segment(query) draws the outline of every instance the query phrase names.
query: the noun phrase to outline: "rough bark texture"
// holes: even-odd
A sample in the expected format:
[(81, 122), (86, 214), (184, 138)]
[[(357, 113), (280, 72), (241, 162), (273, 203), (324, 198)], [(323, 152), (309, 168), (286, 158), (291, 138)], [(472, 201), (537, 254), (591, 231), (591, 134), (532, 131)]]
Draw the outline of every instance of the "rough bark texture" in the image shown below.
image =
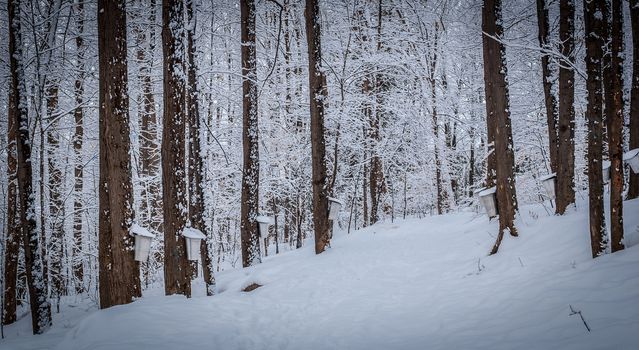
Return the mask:
[[(383, 73), (378, 73), (376, 77), (375, 102), (375, 113), (370, 115), (369, 124), (370, 122), (370, 137), (372, 144), (371, 152), (372, 150), (370, 169), (370, 179), (369, 183), (370, 187), (371, 202), (370, 209), (370, 220), (371, 224), (375, 224), (379, 219), (379, 208), (381, 204), (382, 196), (387, 192), (384, 175), (382, 159), (378, 153), (378, 145), (381, 141), (381, 122), (384, 115), (384, 99), (383, 94), (387, 85), (386, 78)], [(380, 52), (383, 46), (382, 39), (382, 21), (383, 17), (382, 4), (382, 0), (378, 0), (378, 5), (377, 18), (378, 22), (377, 29), (377, 51)], [(383, 67), (377, 67), (378, 72), (383, 72)], [(337, 164), (337, 158), (335, 158), (335, 164)]]
[(98, 47), (100, 55), (100, 199), (100, 303), (102, 308), (131, 302), (133, 297), (141, 296), (138, 265), (133, 259), (133, 238), (127, 233), (134, 216), (131, 174), (128, 105), (127, 76), (126, 11), (124, 1), (98, 3), (99, 12), (98, 21)]
[(9, 99), (9, 119), (13, 119), (14, 124), (17, 128), (16, 143), (17, 175), (18, 185), (21, 233), (23, 245), (32, 319), (32, 328), (34, 335), (43, 333), (52, 325), (50, 305), (47, 299), (47, 293), (42, 254), (41, 244), (35, 218), (35, 194), (32, 187), (33, 175), (31, 157), (31, 141), (29, 133), (29, 125), (22, 55), (20, 4), (20, 0), (9, 0), (8, 5), (9, 39), (9, 56), (11, 79), (11, 87)]
[(558, 131), (558, 147), (556, 193), (556, 214), (563, 215), (567, 207), (575, 202), (574, 181), (574, 125), (575, 121), (574, 100), (574, 70), (570, 68), (574, 61), (574, 5), (573, 0), (560, 0), (560, 29), (561, 53), (564, 58), (560, 60), (559, 83), (559, 108)]
[(198, 229), (207, 236), (207, 240), (201, 244), (201, 256), (204, 279), (206, 286), (206, 292), (208, 296), (213, 295), (215, 287), (215, 280), (213, 274), (214, 268), (212, 259), (209, 253), (209, 243), (212, 237), (207, 231), (207, 227), (204, 221), (204, 204), (203, 181), (204, 174), (201, 139), (200, 135), (201, 125), (199, 110), (197, 80), (197, 68), (195, 64), (195, 57), (196, 49), (194, 36), (196, 27), (193, 5), (193, 0), (189, 0), (186, 4), (188, 25), (187, 38), (188, 78), (188, 87), (187, 102), (189, 117), (189, 178), (190, 182), (189, 209), (190, 218), (192, 227)]
[(259, 206), (259, 156), (258, 133), (258, 106), (255, 27), (256, 22), (255, 5), (254, 0), (242, 0), (240, 4), (241, 18), (241, 38), (243, 105), (243, 168), (241, 202), (241, 233), (242, 261), (244, 267), (251, 266), (261, 262), (258, 225), (255, 219), (258, 214)]
[(438, 22), (436, 22), (432, 47), (432, 52), (429, 64), (429, 75), (428, 79), (430, 83), (431, 91), (432, 119), (432, 127), (434, 138), (435, 173), (437, 200), (437, 214), (440, 215), (446, 212), (449, 208), (447, 194), (444, 188), (442, 176), (442, 162), (440, 153), (439, 128), (437, 104), (436, 76), (436, 72), (438, 60), (438, 50), (439, 28)]
[[(631, 150), (639, 148), (639, 0), (630, 0), (630, 14), (632, 29), (632, 35), (633, 69), (631, 95), (630, 115), (629, 134), (629, 150)], [(631, 170), (629, 174), (629, 187), (627, 195), (627, 199), (639, 198), (639, 174), (635, 173)]]
[(191, 293), (190, 274), (191, 268), (186, 256), (186, 240), (181, 236), (186, 224), (188, 212), (185, 157), (186, 156), (185, 139), (187, 113), (185, 101), (186, 95), (186, 77), (184, 57), (185, 53), (184, 36), (184, 3), (176, 0), (163, 0), (162, 12), (163, 22), (162, 29), (164, 64), (164, 122), (162, 146), (163, 207), (164, 211), (164, 265), (165, 295), (180, 294), (190, 297)]
[(126, 17), (125, 0), (100, 0), (98, 6), (99, 92), (100, 176), (99, 189), (99, 270), (100, 307), (104, 308), (132, 302), (134, 297), (140, 296), (139, 264), (134, 260), (134, 239), (129, 234), (129, 228), (134, 218), (132, 178), (130, 158), (130, 134), (128, 113)]
[(611, 40), (611, 75), (612, 77), (611, 88), (606, 91), (607, 94), (612, 94), (612, 100), (613, 104), (611, 114), (606, 117), (609, 118), (609, 127), (608, 131), (609, 137), (609, 156), (611, 164), (610, 171), (611, 184), (610, 189), (611, 252), (614, 252), (624, 249), (623, 239), (624, 235), (623, 228), (623, 191), (624, 187), (623, 138), (624, 117), (623, 112), (624, 107), (623, 94), (623, 21), (622, 0), (612, 0), (612, 11)]
[[(7, 138), (8, 142), (7, 157), (7, 221), (4, 263), (4, 295), (3, 299), (4, 305), (3, 310), (2, 321), (4, 325), (12, 324), (16, 321), (17, 291), (17, 275), (19, 252), (19, 247), (22, 235), (18, 219), (17, 194), (18, 196), (16, 175), (17, 167), (16, 143), (17, 135), (17, 126), (14, 116), (10, 115), (8, 119), (8, 134)], [(10, 109), (9, 113), (13, 113)]]
[(321, 66), (321, 37), (319, 0), (306, 0), (305, 14), (307, 43), (308, 49), (310, 109), (311, 130), (312, 164), (313, 208), (313, 219), (315, 238), (315, 250), (316, 254), (322, 253), (330, 243), (330, 229), (328, 217), (328, 199), (326, 153), (324, 126), (324, 101), (327, 96), (326, 78)]
[[(541, 53), (543, 85), (547, 118), (549, 145), (550, 168), (552, 173), (557, 173), (558, 144), (557, 123), (558, 119), (557, 102), (556, 96), (552, 91), (552, 74), (550, 66), (550, 56), (544, 52)], [(539, 44), (542, 50), (553, 50), (549, 45), (549, 29), (548, 8), (545, 0), (537, 0), (538, 36)]]
[(84, 31), (84, 2), (80, 0), (75, 3), (76, 9), (75, 15), (76, 21), (76, 41), (78, 75), (75, 81), (74, 91), (76, 106), (73, 112), (75, 124), (75, 132), (73, 138), (74, 160), (74, 201), (73, 224), (73, 237), (74, 241), (73, 250), (73, 271), (75, 283), (75, 289), (78, 294), (84, 292), (83, 276), (84, 277), (82, 250), (83, 251), (82, 233), (83, 225), (83, 172), (84, 164), (82, 154), (84, 131), (83, 121), (84, 115), (83, 101), (84, 101), (85, 53), (86, 49), (84, 43), (83, 37)]
[(493, 38), (501, 38), (503, 33), (501, 14), (501, 0), (485, 0), (483, 8), (482, 27), (484, 34), (484, 72), (487, 118), (494, 123), (488, 125), (488, 129), (494, 128), (493, 131), (495, 138), (496, 183), (497, 189), (496, 193), (499, 216), (499, 228), (498, 237), (490, 254), (495, 254), (498, 250), (505, 230), (509, 231), (510, 235), (517, 236), (517, 231), (514, 223), (515, 215), (518, 209), (515, 187), (514, 168), (514, 152), (510, 116), (508, 92), (507, 69), (505, 58), (505, 48), (501, 43)]
[(602, 2), (595, 0), (584, 0), (584, 11), (587, 79), (587, 105), (586, 116), (588, 127), (588, 146), (587, 153), (589, 193), (589, 227), (591, 242), (591, 250), (593, 258), (605, 253), (607, 245), (607, 237), (605, 225), (603, 193), (602, 155), (603, 133), (603, 124), (602, 105), (603, 101), (602, 86), (603, 28), (605, 24), (601, 17), (595, 14), (602, 12)]

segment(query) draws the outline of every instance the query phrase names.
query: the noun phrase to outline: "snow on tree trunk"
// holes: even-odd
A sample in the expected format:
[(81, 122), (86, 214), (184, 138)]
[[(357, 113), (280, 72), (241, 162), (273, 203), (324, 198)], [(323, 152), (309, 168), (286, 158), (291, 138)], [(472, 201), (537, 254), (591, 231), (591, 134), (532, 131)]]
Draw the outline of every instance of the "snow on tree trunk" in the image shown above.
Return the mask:
[(322, 68), (321, 34), (320, 21), (319, 0), (306, 0), (305, 16), (306, 20), (306, 31), (308, 50), (310, 108), (311, 130), (312, 164), (313, 210), (313, 219), (315, 238), (315, 250), (316, 254), (322, 253), (330, 243), (330, 230), (328, 216), (328, 199), (325, 132), (324, 121), (325, 115), (324, 102), (328, 95), (325, 75)]
[[(629, 150), (631, 150), (639, 148), (639, 0), (630, 0), (630, 14), (632, 29), (632, 44), (633, 60), (632, 65), (633, 69), (632, 76), (631, 99), (630, 112), (629, 137)], [(627, 199), (639, 198), (639, 174), (630, 171), (629, 176), (629, 187), (627, 195)]]
[(164, 267), (165, 295), (182, 294), (190, 298), (191, 292), (191, 267), (186, 256), (186, 241), (182, 234), (187, 222), (188, 210), (185, 157), (187, 152), (185, 143), (187, 114), (186, 103), (186, 90), (187, 78), (185, 68), (185, 49), (184, 3), (176, 0), (163, 0), (163, 17), (162, 34), (163, 42), (164, 66), (164, 122), (162, 146), (163, 205), (164, 209)]
[[(16, 321), (17, 291), (17, 278), (20, 240), (22, 236), (19, 221), (19, 209), (17, 205), (18, 198), (17, 179), (17, 162), (16, 145), (18, 130), (15, 117), (10, 115), (7, 122), (7, 138), (8, 142), (7, 155), (7, 219), (6, 238), (4, 254), (4, 284), (3, 307), (4, 314), (1, 315), (3, 324), (7, 325)], [(10, 114), (15, 112), (9, 109)]]
[(130, 141), (127, 66), (126, 9), (124, 0), (100, 0), (98, 4), (98, 39), (100, 88), (99, 97), (100, 178), (99, 185), (99, 271), (100, 309), (132, 302), (134, 298), (141, 295), (139, 275), (139, 263), (134, 260), (134, 238), (128, 234), (134, 218), (132, 175), (130, 156)]
[(214, 269), (212, 258), (209, 252), (209, 246), (212, 236), (207, 231), (207, 227), (204, 221), (204, 204), (203, 181), (204, 173), (202, 151), (201, 137), (200, 133), (202, 128), (199, 111), (197, 80), (197, 68), (195, 62), (195, 55), (196, 51), (195, 38), (196, 21), (195, 21), (193, 4), (194, 0), (188, 0), (186, 5), (188, 26), (187, 34), (188, 82), (188, 87), (187, 102), (189, 117), (189, 182), (191, 187), (189, 194), (189, 212), (192, 227), (199, 230), (204, 233), (207, 237), (206, 241), (201, 244), (201, 255), (204, 279), (206, 286), (206, 292), (209, 296), (213, 295), (215, 284), (215, 280), (213, 274)]
[(602, 88), (602, 69), (603, 47), (604, 43), (603, 34), (605, 23), (601, 15), (603, 11), (602, 1), (584, 0), (584, 10), (586, 57), (587, 83), (587, 103), (586, 116), (588, 128), (588, 146), (587, 151), (589, 195), (589, 227), (591, 243), (591, 250), (593, 258), (605, 253), (607, 245), (607, 237), (604, 213), (602, 160), (603, 148), (603, 120), (602, 107), (603, 101)]
[(624, 249), (623, 239), (624, 235), (623, 226), (623, 201), (624, 179), (623, 148), (624, 105), (623, 96), (623, 26), (622, 0), (612, 0), (612, 20), (610, 33), (611, 47), (611, 72), (612, 80), (609, 84), (610, 88), (606, 90), (606, 94), (611, 94), (612, 105), (611, 114), (606, 116), (609, 120), (608, 125), (609, 140), (610, 176), (611, 181), (610, 192), (611, 251), (615, 252)]
[[(550, 54), (542, 52), (542, 70), (544, 98), (547, 120), (547, 124), (549, 143), (550, 169), (551, 173), (557, 173), (558, 143), (557, 124), (558, 120), (557, 99), (552, 89), (553, 82), (552, 72), (550, 66)], [(548, 8), (545, 0), (537, 0), (538, 37), (540, 48), (543, 50), (553, 50), (549, 43), (549, 29)]]
[(556, 214), (563, 215), (567, 207), (575, 202), (574, 181), (574, 125), (575, 121), (574, 100), (574, 71), (572, 67), (574, 60), (574, 5), (573, 0), (560, 0), (560, 37), (562, 58), (560, 62), (559, 77), (559, 117), (557, 126), (558, 140), (558, 148), (556, 194)]
[(82, 0), (78, 0), (75, 5), (76, 7), (75, 19), (76, 17), (76, 38), (75, 38), (77, 54), (77, 65), (78, 71), (74, 87), (74, 94), (76, 106), (73, 112), (75, 124), (75, 132), (73, 138), (74, 160), (74, 193), (73, 216), (73, 263), (72, 265), (75, 283), (75, 289), (78, 294), (84, 292), (84, 270), (83, 266), (84, 256), (82, 255), (83, 247), (83, 208), (84, 204), (83, 197), (83, 187), (84, 165), (82, 154), (84, 131), (84, 113), (83, 102), (84, 100), (85, 60), (86, 49), (83, 38), (84, 32), (84, 4)]
[(50, 305), (48, 301), (41, 246), (40, 237), (36, 224), (35, 211), (35, 195), (32, 185), (33, 178), (31, 144), (28, 115), (22, 50), (20, 8), (20, 0), (9, 0), (8, 5), (9, 39), (9, 56), (11, 75), (11, 88), (9, 100), (9, 118), (13, 120), (18, 130), (16, 137), (17, 171), (21, 233), (23, 245), (32, 321), (32, 329), (34, 334), (44, 333), (52, 324)]
[(484, 73), (488, 130), (492, 130), (494, 137), (494, 147), (496, 170), (496, 194), (499, 218), (499, 230), (496, 242), (490, 254), (497, 253), (505, 230), (513, 236), (518, 236), (514, 221), (516, 212), (518, 208), (515, 188), (514, 165), (514, 154), (510, 113), (506, 58), (504, 45), (498, 41), (503, 37), (501, 6), (501, 0), (484, 0), (482, 22), (482, 27), (484, 34)]
[(255, 27), (256, 23), (255, 4), (253, 0), (242, 0), (240, 4), (241, 18), (241, 37), (243, 110), (243, 165), (241, 203), (241, 242), (243, 267), (246, 267), (261, 263), (260, 248), (258, 225), (255, 218), (259, 215), (259, 163), (258, 124), (258, 104)]

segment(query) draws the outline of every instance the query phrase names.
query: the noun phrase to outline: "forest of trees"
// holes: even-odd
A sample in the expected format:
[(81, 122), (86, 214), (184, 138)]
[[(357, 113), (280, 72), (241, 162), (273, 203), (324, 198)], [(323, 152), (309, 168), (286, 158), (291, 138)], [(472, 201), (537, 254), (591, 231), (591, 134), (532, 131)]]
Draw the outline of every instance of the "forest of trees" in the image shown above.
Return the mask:
[[(258, 265), (265, 256), (313, 243), (317, 255), (329, 248), (334, 230), (351, 231), (383, 221), (442, 214), (470, 208), (480, 212), (480, 196), (493, 201), (499, 224), (491, 254), (498, 253), (502, 240), (518, 236), (518, 207), (524, 203), (542, 203), (549, 215), (566, 215), (581, 197), (588, 197), (592, 258), (623, 249), (623, 200), (639, 198), (639, 176), (628, 163), (639, 157), (639, 82), (639, 0), (476, 0), (472, 1), (348, 0), (180, 0), (1, 0), (0, 7), (0, 221), (2, 264), (2, 324), (12, 324), (19, 306), (30, 305), (34, 334), (47, 331), (64, 295), (86, 295), (104, 308), (131, 302), (152, 285), (162, 284), (166, 295), (191, 295), (191, 280), (202, 275), (209, 296), (215, 293), (215, 273), (226, 268)], [(139, 262), (137, 253), (141, 231), (151, 239), (149, 255)], [(334, 203), (343, 204), (337, 217), (328, 216)], [(609, 218), (604, 213), (604, 202), (611, 204)], [(544, 189), (549, 180), (554, 191)]]

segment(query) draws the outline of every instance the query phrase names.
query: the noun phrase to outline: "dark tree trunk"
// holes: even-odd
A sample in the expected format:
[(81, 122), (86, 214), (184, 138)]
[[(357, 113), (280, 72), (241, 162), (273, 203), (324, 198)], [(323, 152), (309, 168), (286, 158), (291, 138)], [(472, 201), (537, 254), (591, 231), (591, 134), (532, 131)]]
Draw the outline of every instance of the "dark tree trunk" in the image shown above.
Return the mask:
[[(16, 143), (18, 131), (15, 116), (10, 115), (7, 122), (8, 137), (7, 162), (7, 222), (4, 264), (4, 295), (3, 300), (4, 304), (3, 309), (2, 321), (4, 325), (12, 324), (16, 321), (17, 293), (17, 280), (19, 249), (22, 235), (18, 215), (19, 211), (17, 205), (18, 197), (16, 172), (17, 170), (17, 164)], [(15, 113), (10, 110), (9, 113)]]
[(125, 0), (99, 0), (98, 5), (98, 38), (100, 87), (99, 92), (100, 175), (99, 198), (99, 270), (100, 307), (105, 308), (132, 302), (134, 297), (140, 296), (139, 264), (134, 260), (134, 240), (129, 234), (129, 228), (134, 218), (132, 175), (130, 159), (130, 135), (128, 109), (127, 70), (126, 11)]
[(432, 56), (430, 57), (429, 68), (430, 70), (428, 79), (430, 83), (431, 91), (432, 119), (432, 126), (434, 138), (435, 177), (436, 183), (437, 201), (436, 206), (438, 215), (445, 213), (448, 209), (448, 201), (447, 194), (443, 186), (442, 171), (442, 164), (440, 152), (439, 135), (439, 128), (437, 104), (436, 77), (436, 73), (438, 58), (439, 25), (436, 21), (432, 49)]
[(603, 34), (605, 23), (600, 15), (603, 11), (602, 1), (583, 0), (584, 12), (586, 54), (587, 84), (587, 105), (586, 116), (588, 127), (588, 149), (587, 153), (588, 167), (589, 197), (589, 227), (591, 242), (591, 250), (593, 258), (605, 253), (607, 245), (607, 238), (604, 213), (602, 164), (603, 126), (602, 105), (603, 101), (602, 90), (602, 82)]
[(612, 0), (612, 23), (610, 32), (611, 36), (611, 71), (612, 81), (606, 93), (612, 95), (613, 108), (607, 118), (609, 118), (608, 129), (609, 138), (610, 176), (611, 180), (610, 195), (611, 248), (612, 253), (624, 249), (623, 239), (624, 235), (623, 224), (623, 192), (624, 184), (623, 143), (624, 111), (623, 90), (623, 21), (622, 0)]
[(494, 147), (496, 166), (496, 183), (497, 189), (496, 194), (499, 217), (499, 228), (498, 237), (490, 254), (496, 254), (506, 229), (513, 236), (517, 236), (517, 231), (514, 223), (515, 215), (518, 209), (515, 187), (514, 168), (514, 152), (510, 114), (507, 78), (507, 67), (505, 57), (505, 46), (493, 38), (501, 38), (503, 34), (501, 11), (501, 0), (484, 0), (482, 27), (484, 33), (484, 73), (487, 115), (489, 120), (488, 129), (492, 131), (495, 138)]
[[(552, 73), (550, 67), (550, 55), (542, 51), (542, 67), (543, 85), (547, 118), (549, 145), (550, 166), (552, 174), (557, 172), (558, 146), (559, 142), (557, 128), (558, 116), (556, 95), (552, 92)], [(550, 50), (554, 49), (549, 44), (549, 27), (548, 10), (545, 0), (537, 0), (538, 36), (539, 44), (542, 50)]]
[(240, 4), (241, 15), (242, 65), (243, 109), (243, 169), (241, 203), (241, 235), (242, 259), (244, 268), (261, 262), (260, 249), (260, 236), (256, 219), (259, 209), (259, 164), (258, 125), (258, 105), (255, 28), (256, 23), (255, 4), (253, 0), (242, 0)]
[(316, 254), (322, 253), (330, 243), (330, 230), (328, 216), (328, 192), (325, 137), (324, 130), (324, 101), (327, 96), (326, 78), (321, 67), (322, 60), (319, 0), (306, 0), (305, 16), (306, 20), (306, 32), (308, 48), (310, 108), (311, 130), (312, 162), (313, 208), (313, 220), (315, 236), (315, 250)]
[(65, 277), (63, 275), (64, 241), (64, 202), (62, 197), (63, 185), (62, 170), (59, 164), (58, 156), (57, 152), (59, 148), (58, 117), (57, 113), (59, 97), (58, 96), (59, 89), (57, 80), (52, 80), (48, 82), (46, 101), (47, 111), (47, 117), (50, 121), (47, 127), (47, 146), (48, 180), (49, 202), (49, 220), (51, 228), (51, 235), (48, 248), (50, 262), (51, 290), (52, 296), (56, 301), (55, 306), (59, 314), (59, 303), (62, 295), (66, 294)]
[[(379, 219), (379, 209), (382, 196), (387, 191), (386, 187), (383, 169), (383, 163), (379, 153), (379, 145), (381, 141), (381, 121), (384, 115), (384, 110), (383, 103), (384, 99), (383, 94), (386, 89), (386, 79), (383, 73), (376, 73), (375, 104), (375, 113), (370, 115), (370, 136), (372, 143), (371, 151), (370, 188), (371, 201), (370, 210), (370, 220), (371, 224), (375, 224)], [(383, 17), (382, 6), (382, 0), (378, 0), (378, 5), (377, 46), (378, 54), (382, 49), (382, 21)], [(377, 71), (382, 71), (384, 67), (378, 67)]]
[(574, 100), (574, 71), (571, 67), (574, 61), (574, 5), (573, 0), (560, 0), (560, 30), (561, 52), (563, 57), (560, 61), (559, 82), (559, 108), (558, 133), (558, 147), (556, 193), (556, 214), (563, 215), (567, 207), (575, 202), (574, 181), (574, 125), (575, 121)]
[(33, 175), (32, 171), (31, 144), (25, 87), (21, 35), (20, 0), (9, 0), (8, 5), (9, 39), (9, 57), (11, 77), (11, 89), (9, 99), (8, 117), (18, 129), (16, 137), (17, 175), (19, 202), (21, 233), (23, 245), (32, 319), (32, 328), (34, 335), (43, 333), (52, 325), (50, 305), (47, 299), (46, 280), (45, 278), (41, 245), (35, 219), (35, 194), (32, 187)]
[[(633, 70), (631, 94), (630, 118), (629, 131), (629, 149), (631, 150), (639, 148), (639, 0), (630, 0), (630, 16), (632, 25), (633, 55)], [(635, 173), (631, 170), (629, 176), (629, 187), (627, 195), (627, 199), (639, 198), (639, 174)]]
[(77, 31), (75, 40), (76, 42), (78, 75), (75, 81), (75, 87), (74, 91), (76, 106), (74, 110), (75, 130), (73, 138), (74, 160), (74, 201), (73, 224), (73, 236), (74, 240), (73, 251), (73, 271), (75, 282), (75, 289), (77, 294), (84, 293), (84, 287), (83, 280), (84, 276), (83, 263), (84, 257), (82, 252), (83, 248), (82, 232), (83, 226), (83, 170), (84, 166), (82, 154), (84, 131), (83, 121), (84, 115), (83, 100), (84, 102), (85, 56), (86, 50), (83, 37), (84, 33), (84, 2), (80, 0), (75, 4), (76, 8), (75, 18), (77, 22), (76, 25)]
[(209, 243), (213, 237), (207, 231), (207, 227), (204, 221), (204, 204), (203, 181), (204, 172), (201, 139), (200, 135), (201, 125), (199, 110), (197, 80), (197, 68), (195, 62), (195, 57), (196, 49), (194, 36), (196, 27), (193, 0), (189, 0), (186, 4), (188, 25), (187, 36), (188, 82), (188, 87), (187, 102), (189, 117), (189, 181), (190, 183), (189, 210), (192, 227), (201, 231), (207, 236), (207, 240), (201, 244), (201, 256), (204, 279), (206, 286), (206, 292), (209, 297), (214, 294), (215, 285), (213, 261), (209, 252)]
[(163, 205), (164, 211), (164, 263), (165, 295), (180, 294), (191, 297), (191, 267), (186, 256), (186, 240), (181, 236), (186, 225), (188, 208), (185, 159), (186, 153), (185, 137), (187, 116), (186, 101), (186, 86), (187, 82), (184, 59), (185, 49), (184, 3), (176, 0), (163, 0), (162, 13), (163, 22), (162, 29), (164, 64), (164, 123), (162, 145)]

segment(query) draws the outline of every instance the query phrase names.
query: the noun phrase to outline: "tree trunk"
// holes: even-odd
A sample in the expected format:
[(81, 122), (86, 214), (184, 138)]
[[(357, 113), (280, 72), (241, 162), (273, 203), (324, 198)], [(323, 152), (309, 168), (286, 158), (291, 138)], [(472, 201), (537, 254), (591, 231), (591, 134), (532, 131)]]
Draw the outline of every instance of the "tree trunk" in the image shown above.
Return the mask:
[[(542, 51), (542, 65), (543, 87), (545, 99), (545, 105), (547, 117), (550, 163), (551, 173), (557, 173), (558, 146), (559, 142), (558, 138), (557, 127), (558, 118), (557, 103), (556, 97), (552, 90), (552, 73), (550, 67), (550, 55)], [(545, 0), (537, 0), (538, 36), (539, 44), (542, 50), (552, 50), (549, 44), (549, 27), (548, 10)]]
[(65, 278), (63, 274), (64, 242), (64, 202), (62, 197), (63, 187), (62, 169), (60, 168), (57, 152), (59, 148), (58, 119), (57, 111), (58, 109), (58, 93), (59, 89), (57, 80), (52, 80), (48, 82), (46, 101), (47, 111), (47, 118), (50, 121), (47, 127), (47, 153), (48, 175), (49, 207), (49, 220), (51, 227), (51, 234), (48, 247), (50, 263), (50, 267), (49, 271), (51, 276), (52, 297), (56, 300), (56, 309), (59, 314), (60, 300), (62, 295), (66, 294)]
[(327, 96), (326, 78), (322, 69), (322, 60), (319, 0), (306, 0), (305, 16), (306, 20), (306, 32), (308, 48), (310, 109), (311, 129), (312, 163), (313, 209), (313, 219), (315, 238), (315, 250), (316, 254), (322, 253), (330, 243), (330, 230), (328, 216), (328, 197), (325, 135), (324, 134), (324, 102)]
[(612, 11), (611, 40), (611, 75), (612, 77), (611, 88), (606, 91), (607, 94), (612, 94), (612, 107), (611, 114), (606, 117), (609, 118), (608, 129), (609, 138), (610, 176), (611, 181), (610, 192), (611, 252), (615, 252), (624, 249), (623, 239), (624, 235), (623, 224), (623, 190), (624, 186), (623, 141), (624, 111), (623, 100), (623, 21), (622, 0), (612, 0)]
[(47, 299), (46, 283), (42, 256), (38, 232), (35, 219), (35, 194), (32, 187), (32, 177), (31, 141), (29, 133), (29, 126), (24, 76), (21, 35), (20, 0), (9, 0), (8, 5), (9, 39), (9, 55), (11, 78), (11, 89), (9, 99), (9, 119), (13, 119), (14, 125), (18, 127), (16, 138), (17, 174), (19, 201), (21, 233), (23, 245), (32, 319), (32, 329), (34, 334), (42, 334), (52, 325), (50, 305)]
[(181, 236), (186, 225), (188, 212), (185, 158), (186, 154), (185, 139), (187, 113), (186, 104), (186, 77), (184, 57), (185, 49), (184, 3), (176, 0), (163, 0), (163, 22), (162, 29), (164, 64), (164, 123), (162, 145), (163, 205), (164, 211), (164, 259), (165, 295), (180, 294), (190, 297), (191, 293), (190, 265), (186, 256), (186, 240)]
[(574, 100), (574, 70), (570, 68), (574, 61), (574, 5), (573, 0), (560, 0), (560, 35), (562, 59), (560, 60), (559, 83), (559, 108), (558, 133), (558, 146), (557, 173), (556, 214), (564, 215), (567, 207), (575, 202), (574, 181), (574, 125), (575, 121)]
[(76, 9), (76, 15), (75, 13), (77, 31), (75, 40), (76, 42), (78, 75), (75, 81), (75, 87), (74, 91), (76, 106), (74, 110), (75, 130), (73, 138), (74, 160), (74, 201), (73, 224), (73, 237), (74, 241), (73, 250), (73, 272), (74, 276), (76, 293), (80, 294), (84, 292), (83, 277), (84, 279), (83, 260), (84, 260), (82, 235), (83, 223), (83, 170), (84, 166), (82, 154), (84, 131), (83, 121), (84, 115), (83, 103), (85, 71), (85, 56), (86, 50), (83, 39), (84, 31), (84, 2), (80, 0), (75, 3)]
[(194, 15), (193, 0), (189, 0), (186, 4), (188, 25), (187, 36), (188, 80), (188, 87), (187, 102), (189, 117), (189, 181), (191, 186), (189, 200), (189, 210), (192, 227), (201, 231), (207, 236), (207, 240), (201, 244), (201, 257), (207, 296), (214, 295), (215, 281), (213, 274), (214, 268), (212, 259), (209, 253), (209, 247), (212, 237), (207, 231), (206, 225), (204, 221), (204, 203), (203, 182), (204, 172), (200, 131), (202, 127), (200, 119), (199, 110), (197, 80), (197, 68), (195, 64), (195, 57), (196, 49), (194, 36), (196, 28), (196, 23)]
[(139, 264), (134, 260), (134, 240), (129, 234), (129, 228), (134, 218), (132, 176), (130, 158), (130, 135), (128, 114), (126, 16), (125, 0), (115, 1), (100, 0), (98, 4), (98, 34), (100, 91), (99, 95), (100, 133), (100, 158), (99, 217), (100, 307), (105, 308), (132, 302), (134, 297), (140, 296)]
[[(17, 275), (18, 269), (19, 247), (22, 235), (18, 217), (19, 209), (17, 205), (18, 196), (16, 170), (17, 172), (17, 164), (16, 143), (18, 130), (14, 115), (10, 115), (7, 122), (7, 128), (8, 132), (7, 165), (7, 232), (4, 255), (4, 283), (3, 310), (2, 321), (3, 325), (13, 324), (16, 320), (17, 294)], [(10, 109), (8, 113), (14, 113)]]
[[(630, 15), (632, 26), (633, 54), (633, 70), (631, 94), (630, 118), (629, 131), (629, 149), (631, 150), (639, 148), (639, 0), (630, 0)], [(629, 187), (627, 195), (627, 199), (632, 199), (639, 198), (639, 174), (630, 171), (629, 176)]]
[(242, 65), (243, 111), (243, 168), (241, 202), (241, 241), (243, 266), (246, 267), (261, 263), (259, 233), (256, 218), (259, 214), (259, 168), (258, 119), (258, 104), (255, 27), (256, 23), (255, 4), (253, 0), (242, 0), (240, 4), (241, 15)]
[(603, 101), (602, 90), (602, 80), (603, 34), (605, 23), (600, 15), (603, 11), (603, 2), (590, 0), (584, 0), (584, 11), (587, 79), (587, 105), (586, 116), (588, 127), (588, 147), (587, 151), (589, 194), (589, 227), (591, 242), (591, 250), (593, 258), (605, 253), (607, 245), (607, 237), (605, 224), (603, 194), (602, 154), (603, 134), (602, 105)]
[(490, 254), (497, 253), (505, 230), (509, 231), (510, 235), (517, 236), (517, 232), (514, 222), (515, 215), (518, 209), (515, 187), (514, 168), (514, 152), (510, 114), (507, 77), (507, 67), (505, 57), (505, 47), (498, 41), (492, 38), (501, 38), (503, 33), (501, 11), (501, 0), (484, 0), (482, 27), (484, 33), (484, 72), (487, 118), (493, 122), (488, 124), (488, 130), (493, 129), (496, 167), (496, 183), (497, 187), (496, 196), (499, 215), (499, 228), (498, 237)]

